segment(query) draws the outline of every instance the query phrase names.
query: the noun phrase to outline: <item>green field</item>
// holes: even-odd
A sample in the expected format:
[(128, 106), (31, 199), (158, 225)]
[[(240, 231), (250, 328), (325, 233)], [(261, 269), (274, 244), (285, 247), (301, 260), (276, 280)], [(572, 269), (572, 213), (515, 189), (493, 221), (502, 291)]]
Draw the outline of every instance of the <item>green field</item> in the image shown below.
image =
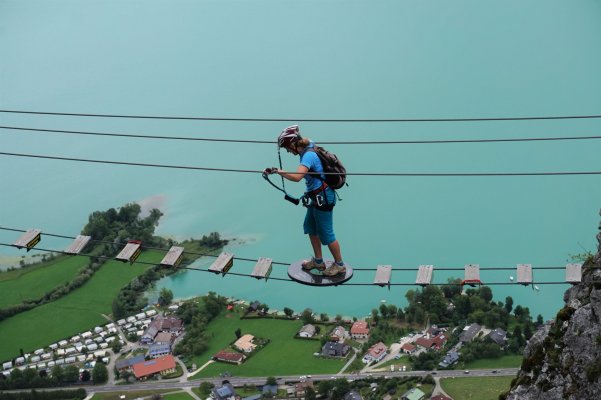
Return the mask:
[[(97, 393), (90, 400), (119, 400), (121, 395), (125, 395), (125, 399), (136, 399), (144, 397), (149, 397), (157, 393), (159, 394), (173, 392), (173, 390), (169, 389), (159, 389), (155, 390), (126, 391), (119, 392)], [(181, 400), (186, 400), (191, 397), (182, 397)], [(176, 397), (174, 398), (170, 397), (171, 400), (178, 398)]]
[(76, 276), (79, 270), (87, 265), (89, 261), (89, 257), (74, 257), (60, 256), (53, 260), (33, 266), (5, 272), (0, 274), (0, 305), (1, 308), (21, 303), (25, 300), (36, 300), (42, 297), (46, 293), (59, 286), (67, 283)]
[(208, 335), (212, 337), (209, 343), (210, 348), (200, 356), (196, 357), (193, 361), (199, 367), (211, 359), (212, 355), (224, 348), (236, 338), (235, 333), (236, 329), (240, 328), (243, 334), (251, 334), (272, 341), (248, 359), (241, 366), (217, 362), (211, 364), (191, 378), (214, 377), (225, 371), (229, 371), (233, 376), (269, 376), (317, 374), (328, 374), (338, 372), (344, 365), (346, 361), (316, 358), (313, 353), (320, 352), (320, 341), (293, 339), (294, 335), (299, 331), (303, 324), (298, 320), (254, 319), (241, 320), (237, 314), (222, 314), (210, 323), (207, 328)]
[(523, 359), (523, 355), (507, 355), (498, 358), (490, 359), (480, 359), (466, 364), (460, 369), (487, 369), (512, 368), (516, 368), (520, 367)]
[(501, 377), (483, 377), (449, 378), (441, 379), (440, 382), (443, 389), (446, 393), (454, 399), (471, 400), (469, 399), (480, 400), (498, 400), (499, 395), (509, 389), (511, 381), (514, 377), (512, 376), (503, 376)]
[(168, 394), (164, 395), (163, 398), (165, 400), (188, 400), (195, 399), (187, 393), (185, 392), (177, 392), (179, 393)]
[[(21, 348), (27, 352), (46, 346), (60, 339), (67, 338), (97, 325), (108, 323), (100, 314), (110, 314), (112, 302), (120, 290), (135, 277), (143, 273), (150, 266), (139, 264), (130, 265), (116, 261), (109, 261), (102, 266), (89, 281), (79, 288), (57, 300), (24, 312), (0, 322), (0, 360), (6, 360), (18, 355)], [(140, 256), (139, 261), (159, 263), (164, 253), (156, 251), (147, 251)]]

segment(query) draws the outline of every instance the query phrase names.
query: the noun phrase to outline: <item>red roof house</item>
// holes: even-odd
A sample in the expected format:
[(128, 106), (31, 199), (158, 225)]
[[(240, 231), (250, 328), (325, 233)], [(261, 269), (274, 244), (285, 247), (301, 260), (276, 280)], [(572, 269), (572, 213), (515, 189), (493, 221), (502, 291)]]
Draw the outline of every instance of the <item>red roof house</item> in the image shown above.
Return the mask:
[(217, 353), (212, 357), (216, 360), (220, 361), (238, 364), (242, 363), (246, 357), (246, 356), (240, 353), (236, 352), (233, 352), (221, 351)]
[(369, 334), (369, 329), (366, 321), (357, 321), (352, 325), (351, 330), (351, 336), (353, 339), (360, 338), (367, 338)]
[(141, 379), (158, 373), (163, 374), (167, 374), (176, 371), (176, 363), (174, 358), (171, 354), (148, 361), (145, 361), (132, 365), (132, 369), (136, 378)]

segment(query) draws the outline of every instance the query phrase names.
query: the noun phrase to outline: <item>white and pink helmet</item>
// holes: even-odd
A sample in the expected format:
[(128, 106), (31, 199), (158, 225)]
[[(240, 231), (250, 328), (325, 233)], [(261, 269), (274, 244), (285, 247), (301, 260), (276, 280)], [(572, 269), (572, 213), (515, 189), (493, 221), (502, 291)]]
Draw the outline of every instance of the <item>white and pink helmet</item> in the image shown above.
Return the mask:
[(278, 148), (289, 148), (301, 138), (300, 133), (300, 129), (298, 125), (292, 125), (283, 130), (280, 134), (278, 138)]

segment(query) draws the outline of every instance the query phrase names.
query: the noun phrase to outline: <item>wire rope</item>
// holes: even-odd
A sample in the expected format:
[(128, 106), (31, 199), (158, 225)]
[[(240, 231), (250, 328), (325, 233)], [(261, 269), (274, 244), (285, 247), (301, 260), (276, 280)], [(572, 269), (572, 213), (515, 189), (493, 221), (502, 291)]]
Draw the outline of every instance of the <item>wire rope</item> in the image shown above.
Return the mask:
[[(561, 141), (586, 140), (592, 140), (601, 139), (601, 135), (593, 135), (589, 136), (581, 136), (541, 137), (513, 138), (471, 139), (422, 140), (393, 140), (371, 141), (319, 141), (320, 144), (335, 145), (354, 145), (409, 144), (447, 144), (470, 143), (489, 143), (522, 142)], [(189, 137), (156, 135), (116, 133), (64, 130), (35, 128), (8, 126), (0, 126), (0, 129), (13, 130), (26, 132), (60, 133), (78, 135), (128, 138), (141, 139), (176, 140), (181, 141), (198, 141), (215, 142), (236, 143), (261, 144), (275, 145), (278, 141), (235, 139), (211, 138)]]
[[(510, 285), (521, 285), (520, 283), (510, 282), (496, 282), (484, 283), (478, 284), (479, 285), (485, 286)], [(532, 282), (528, 285), (549, 285), (562, 284), (567, 285), (567, 282), (555, 281), (545, 282), (544, 280), (540, 282)], [(218, 275), (222, 273), (216, 273), (207, 269), (203, 269), (183, 266), (185, 267), (175, 267), (178, 269), (183, 269), (202, 272), (207, 272)], [(348, 286), (380, 286), (373, 283), (353, 283), (346, 282), (339, 285)], [(88, 257), (93, 257), (105, 260), (114, 260), (114, 258), (81, 253), (77, 254), (75, 256)], [(36, 250), (41, 251), (69, 255), (74, 256), (73, 254), (58, 250), (53, 250), (35, 247)], [(390, 283), (384, 286), (419, 286), (417, 283)], [(250, 274), (245, 274), (228, 271), (225, 275), (229, 275), (245, 277), (257, 278)], [(283, 281), (295, 283), (299, 283), (289, 278), (281, 278), (269, 276), (269, 280)], [(432, 283), (429, 285), (440, 286), (461, 286), (457, 283), (450, 283)], [(139, 264), (152, 266), (156, 266), (160, 264), (141, 261), (136, 261), (132, 264)], [(0, 246), (14, 247), (10, 244), (4, 243), (0, 243)]]
[[(351, 176), (369, 176), (392, 177), (462, 177), (525, 176), (559, 176), (582, 175), (601, 175), (601, 171), (555, 171), (551, 172), (497, 172), (475, 173), (425, 173), (421, 172), (413, 173), (385, 172), (348, 172), (344, 175)], [(245, 173), (262, 174), (264, 171), (257, 170), (205, 167), (199, 167), (178, 165), (158, 164), (118, 161), (90, 159), (66, 157), (18, 153), (0, 152), (0, 155), (7, 156), (68, 161), (105, 164), (133, 166), (176, 169), (209, 171), (216, 172), (226, 172)], [(319, 172), (311, 172), (303, 173), (290, 171), (288, 174), (306, 174), (315, 175)], [(341, 173), (331, 172), (322, 172), (323, 175), (341, 175)]]
[[(507, 270), (515, 271), (517, 267), (480, 267), (479, 270), (492, 270), (496, 271)], [(532, 270), (565, 270), (565, 267), (554, 266), (546, 267), (540, 267), (532, 266)], [(466, 268), (452, 267), (436, 267), (435, 271), (464, 271)], [(76, 239), (76, 237), (43, 232), (40, 234), (55, 237), (69, 239)], [(187, 254), (201, 256), (218, 257), (218, 255), (207, 253), (201, 253), (186, 251), (182, 253)], [(23, 233), (28, 231), (21, 229), (4, 227), (0, 225), (0, 230), (19, 232)], [(170, 250), (166, 248), (147, 246), (142, 244), (142, 248), (167, 252)], [(392, 271), (418, 271), (420, 268), (410, 267), (408, 268), (392, 268)], [(122, 242), (118, 243), (91, 239), (92, 242), (112, 244), (113, 245), (124, 245), (128, 242)], [(258, 262), (258, 259), (237, 257), (232, 257), (236, 260), (254, 262)], [(354, 271), (377, 271), (377, 268), (353, 268)], [(284, 262), (272, 261), (272, 264), (284, 266), (289, 266), (291, 262)]]
[(476, 122), (499, 121), (521, 121), (554, 120), (595, 119), (600, 119), (601, 115), (570, 115), (548, 116), (502, 117), (457, 118), (393, 118), (387, 119), (383, 118), (373, 119), (362, 118), (358, 119), (344, 119), (340, 118), (334, 119), (304, 118), (257, 118), (235, 117), (201, 117), (179, 116), (137, 115), (109, 114), (91, 113), (76, 113), (20, 110), (10, 110), (0, 109), (0, 113), (57, 116), (84, 117), (109, 118), (140, 119), (169, 120), (221, 121), (244, 122), (333, 122), (345, 123), (406, 122)]

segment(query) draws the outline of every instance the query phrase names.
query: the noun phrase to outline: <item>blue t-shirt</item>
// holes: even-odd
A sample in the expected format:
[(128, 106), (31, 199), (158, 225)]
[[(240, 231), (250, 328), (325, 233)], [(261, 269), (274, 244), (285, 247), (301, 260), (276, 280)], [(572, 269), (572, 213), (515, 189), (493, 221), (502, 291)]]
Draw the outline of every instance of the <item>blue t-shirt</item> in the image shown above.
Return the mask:
[[(312, 140), (307, 148), (300, 156), (300, 164), (308, 168), (310, 172), (316, 172), (323, 173), (323, 167), (321, 161), (315, 151), (308, 150), (309, 148), (313, 148), (315, 144)], [(322, 181), (314, 175), (306, 174), (304, 178), (306, 182), (306, 192), (312, 191), (317, 189), (322, 186)], [(325, 179), (325, 175), (321, 174), (321, 178)]]

